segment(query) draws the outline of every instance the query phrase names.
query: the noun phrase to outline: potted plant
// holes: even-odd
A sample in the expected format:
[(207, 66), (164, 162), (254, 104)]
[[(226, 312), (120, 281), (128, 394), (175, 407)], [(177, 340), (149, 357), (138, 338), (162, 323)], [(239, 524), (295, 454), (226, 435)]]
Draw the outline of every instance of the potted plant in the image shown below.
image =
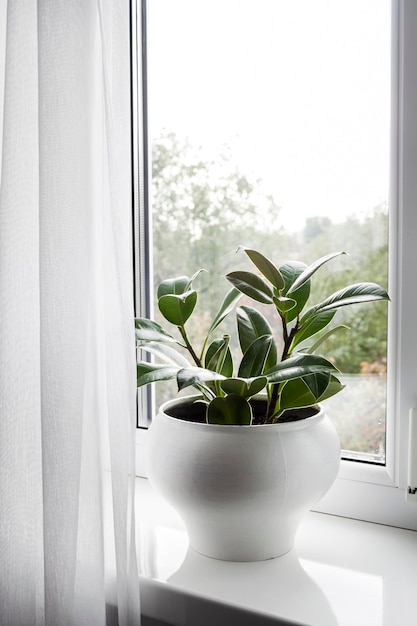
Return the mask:
[[(142, 318), (135, 320), (137, 346), (148, 354), (156, 355), (159, 362), (140, 360), (137, 365), (137, 386), (175, 378), (179, 391), (192, 387), (197, 390), (197, 396), (179, 397), (164, 404), (150, 426), (147, 462), (149, 479), (179, 512), (187, 528), (191, 546), (201, 554), (225, 560), (261, 560), (278, 556), (292, 548), (297, 527), (302, 517), (327, 491), (336, 477), (340, 460), (340, 442), (333, 426), (320, 403), (343, 389), (336, 365), (318, 352), (323, 341), (343, 327), (330, 325), (339, 308), (357, 303), (389, 299), (386, 290), (374, 283), (357, 283), (335, 292), (319, 304), (309, 305), (312, 276), (326, 263), (344, 252), (332, 253), (309, 265), (296, 261), (287, 261), (278, 267), (261, 253), (250, 248), (241, 248), (258, 271), (235, 271), (226, 275), (231, 287), (213, 320), (201, 347), (196, 349), (185, 326), (197, 307), (198, 293), (194, 286), (201, 269), (190, 278), (184, 276), (163, 281), (158, 288), (158, 306), (162, 315), (177, 331), (177, 337), (154, 321)], [(217, 335), (219, 326), (233, 311), (236, 317), (237, 335), (241, 353), (238, 364), (234, 365), (229, 334)], [(243, 296), (272, 307), (278, 323), (274, 329), (259, 310), (248, 305), (236, 306)]]

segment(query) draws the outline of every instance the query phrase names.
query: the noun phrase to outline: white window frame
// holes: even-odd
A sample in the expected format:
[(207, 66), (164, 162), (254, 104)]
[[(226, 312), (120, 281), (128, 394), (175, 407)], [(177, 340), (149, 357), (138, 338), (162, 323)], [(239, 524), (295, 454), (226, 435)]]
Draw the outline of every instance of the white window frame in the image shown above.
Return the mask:
[[(388, 391), (386, 466), (374, 465), (354, 461), (342, 460), (339, 475), (333, 487), (315, 509), (323, 512), (395, 526), (417, 530), (417, 503), (405, 500), (408, 487), (407, 472), (408, 464), (409, 410), (417, 405), (417, 289), (414, 269), (417, 265), (417, 84), (415, 78), (415, 61), (417, 57), (417, 2), (413, 0), (392, 0), (392, 119), (390, 209), (390, 265), (389, 290), (392, 301), (389, 306)], [(146, 84), (145, 80), (142, 85), (138, 85), (139, 98), (133, 100), (133, 111), (139, 111), (139, 116), (134, 115), (134, 148), (144, 172), (135, 171), (137, 205), (136, 210), (139, 227), (136, 261), (140, 286), (151, 270), (149, 258), (143, 258), (145, 233), (150, 217), (143, 213), (148, 184), (146, 127)], [(137, 429), (137, 475), (146, 476), (144, 464), (144, 447), (146, 443), (146, 429)], [(137, 41), (132, 40), (134, 50), (138, 41), (146, 41), (139, 23)], [(146, 12), (146, 0), (137, 0), (138, 12)], [(142, 292), (137, 299), (139, 303), (147, 298), (149, 303), (149, 295)], [(131, 14), (137, 20), (134, 7)], [(145, 410), (142, 403), (138, 411)], [(144, 314), (143, 308), (137, 314)]]

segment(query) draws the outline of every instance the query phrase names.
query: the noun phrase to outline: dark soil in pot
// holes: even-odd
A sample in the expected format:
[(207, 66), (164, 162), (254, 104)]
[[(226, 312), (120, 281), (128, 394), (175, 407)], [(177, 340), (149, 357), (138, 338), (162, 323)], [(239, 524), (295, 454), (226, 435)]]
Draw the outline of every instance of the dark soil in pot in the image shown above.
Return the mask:
[[(191, 402), (187, 399), (172, 406), (166, 407), (165, 412), (170, 416), (187, 422), (202, 423), (206, 423), (206, 405), (200, 402)], [(278, 423), (298, 421), (312, 416), (318, 413), (319, 408), (314, 406), (304, 408), (294, 409), (287, 411), (280, 416)], [(263, 424), (266, 411), (266, 401), (259, 399), (252, 399), (251, 403), (253, 411), (253, 425)]]

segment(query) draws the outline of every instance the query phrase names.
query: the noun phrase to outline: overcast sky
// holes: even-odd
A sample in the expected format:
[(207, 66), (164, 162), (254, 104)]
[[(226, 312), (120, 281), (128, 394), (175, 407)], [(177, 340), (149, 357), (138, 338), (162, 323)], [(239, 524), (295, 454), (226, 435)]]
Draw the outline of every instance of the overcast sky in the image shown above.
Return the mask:
[(294, 228), (309, 215), (330, 215), (336, 222), (351, 214), (364, 215), (388, 197), (390, 73), (390, 0), (206, 0), (151, 0), (150, 5), (150, 64), (151, 128), (155, 135), (167, 128), (205, 148), (208, 153), (217, 153), (221, 145), (228, 144), (236, 162), (244, 172), (254, 173), (265, 181), (265, 185), (282, 208), (282, 218), (287, 228)]

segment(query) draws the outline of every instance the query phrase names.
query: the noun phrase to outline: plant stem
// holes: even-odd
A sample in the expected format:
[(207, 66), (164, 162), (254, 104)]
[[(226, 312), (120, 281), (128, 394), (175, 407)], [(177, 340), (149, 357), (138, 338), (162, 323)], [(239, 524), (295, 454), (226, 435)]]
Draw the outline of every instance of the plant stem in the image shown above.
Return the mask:
[(195, 352), (189, 340), (184, 327), (183, 326), (179, 326), (178, 328), (181, 335), (186, 345), (186, 348), (189, 352), (194, 361), (197, 366), (198, 367), (202, 367), (202, 365), (201, 361)]
[[(281, 361), (284, 361), (289, 355), (291, 344), (296, 333), (298, 329), (298, 318), (294, 327), (288, 333), (288, 327), (285, 321), (284, 316), (281, 316), (282, 326), (283, 330), (284, 344)], [(275, 383), (277, 384), (272, 385), (272, 391), (270, 399), (267, 406), (266, 423), (271, 423), (274, 415), (276, 406), (279, 398), (280, 387), (280, 383)]]
[(277, 403), (279, 395), (279, 383), (275, 383), (277, 384), (272, 385), (272, 391), (270, 399), (268, 403), (266, 416), (265, 423), (271, 423), (274, 412), (275, 407)]

